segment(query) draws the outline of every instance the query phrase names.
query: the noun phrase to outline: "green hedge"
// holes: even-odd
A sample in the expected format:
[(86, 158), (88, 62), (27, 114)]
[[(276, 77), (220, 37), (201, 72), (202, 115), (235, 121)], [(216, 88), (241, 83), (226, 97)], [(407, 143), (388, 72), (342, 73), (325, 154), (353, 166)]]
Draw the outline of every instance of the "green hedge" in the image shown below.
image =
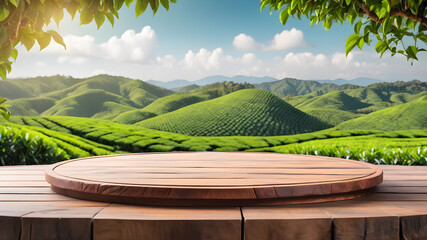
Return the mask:
[(0, 126), (0, 165), (20, 165), (43, 164), (49, 164), (69, 159), (68, 154), (60, 148), (52, 141), (48, 138), (42, 135), (38, 135), (34, 132), (23, 129), (19, 129), (10, 127)]

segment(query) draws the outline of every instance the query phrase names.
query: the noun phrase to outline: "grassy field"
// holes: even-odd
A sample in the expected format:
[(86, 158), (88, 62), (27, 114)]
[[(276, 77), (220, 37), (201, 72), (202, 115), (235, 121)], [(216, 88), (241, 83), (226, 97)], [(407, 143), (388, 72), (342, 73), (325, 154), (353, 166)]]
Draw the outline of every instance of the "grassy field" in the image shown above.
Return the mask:
[(235, 135), (244, 136), (269, 136), (291, 134), (310, 132), (327, 128), (330, 126), (307, 114), (293, 107), (274, 95), (264, 90), (252, 89), (247, 89), (231, 93), (227, 95), (211, 100), (198, 103), (137, 123), (136, 125), (158, 130), (185, 134), (195, 136), (231, 136)]
[(114, 154), (132, 152), (157, 152), (180, 151), (263, 151), (283, 153), (290, 153), (320, 155), (354, 159), (380, 164), (427, 165), (427, 130), (414, 130), (389, 132), (365, 130), (342, 130), (328, 129), (311, 133), (281, 136), (255, 137), (248, 136), (212, 137), (199, 137), (159, 131), (125, 124), (115, 123), (108, 121), (85, 118), (65, 117), (16, 117), (12, 119), (16, 124), (8, 124), (23, 131), (30, 131), (34, 133), (39, 133), (60, 149), (67, 153), (68, 158), (85, 157), (83, 156)]

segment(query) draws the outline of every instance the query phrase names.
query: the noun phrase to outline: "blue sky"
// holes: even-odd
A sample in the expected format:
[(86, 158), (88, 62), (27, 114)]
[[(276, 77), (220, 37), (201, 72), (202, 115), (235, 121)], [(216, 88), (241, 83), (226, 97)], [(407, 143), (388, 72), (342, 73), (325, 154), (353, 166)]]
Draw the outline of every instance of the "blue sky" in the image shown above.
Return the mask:
[(133, 4), (128, 10), (125, 6), (120, 12), (120, 17), (113, 28), (107, 21), (98, 31), (94, 23), (80, 26), (77, 20), (72, 21), (67, 14), (58, 29), (52, 24), (49, 28), (56, 29), (64, 38), (67, 44), (67, 51), (55, 44), (40, 52), (36, 45), (29, 53), (21, 47), (19, 56), (10, 77), (25, 77), (60, 74), (78, 77), (86, 77), (101, 73), (125, 76), (145, 80), (153, 79), (163, 81), (178, 79), (194, 80), (211, 75), (228, 75), (271, 76), (276, 78), (291, 77), (302, 79), (326, 79), (368, 77), (390, 80), (407, 80), (416, 79), (427, 80), (426, 54), (420, 54), (420, 61), (413, 66), (402, 57), (394, 57), (384, 56), (381, 60), (372, 47), (366, 47), (363, 52), (353, 51), (347, 59), (344, 55), (345, 41), (352, 33), (352, 28), (347, 22), (343, 25), (335, 25), (327, 32), (321, 25), (310, 27), (308, 20), (289, 19), (285, 27), (279, 21), (278, 12), (270, 14), (269, 10), (259, 11), (260, 4), (258, 0), (218, 0), (214, 1), (178, 0), (178, 4), (172, 4), (168, 12), (162, 7), (154, 17), (150, 9), (136, 19)]

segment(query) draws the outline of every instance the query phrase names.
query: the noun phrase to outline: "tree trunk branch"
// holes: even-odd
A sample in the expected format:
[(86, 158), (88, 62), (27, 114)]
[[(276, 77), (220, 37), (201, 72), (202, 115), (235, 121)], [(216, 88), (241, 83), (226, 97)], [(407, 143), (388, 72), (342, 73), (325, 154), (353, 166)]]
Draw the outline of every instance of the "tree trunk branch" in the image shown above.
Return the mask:
[[(422, 13), (420, 17), (420, 12), (423, 12), (427, 4), (427, 0), (423, 0), (419, 8), (423, 8), (418, 10), (418, 15), (416, 15), (412, 14), (409, 10), (397, 9), (391, 9), (390, 14), (390, 16), (400, 16), (405, 17), (412, 20), (412, 21), (419, 22), (426, 28), (427, 28), (427, 18), (423, 16), (423, 13)], [(379, 18), (375, 13), (375, 12), (370, 11), (368, 7), (365, 3), (359, 1), (357, 2), (362, 11), (367, 17), (376, 22), (381, 23), (384, 21), (384, 18), (380, 19)], [(403, 0), (401, 1), (405, 1), (405, 4), (407, 4), (407, 1)]]
[(380, 20), (376, 14), (375, 13), (375, 12), (370, 11), (368, 7), (367, 7), (365, 3), (358, 1), (358, 6), (362, 9), (363, 13), (369, 17), (367, 18), (369, 18), (376, 22), (380, 22)]
[(393, 9), (390, 12), (390, 16), (400, 16), (405, 17), (412, 20), (412, 21), (419, 22), (426, 28), (427, 28), (427, 18), (426, 18), (422, 16), (413, 15), (410, 11), (406, 11)]

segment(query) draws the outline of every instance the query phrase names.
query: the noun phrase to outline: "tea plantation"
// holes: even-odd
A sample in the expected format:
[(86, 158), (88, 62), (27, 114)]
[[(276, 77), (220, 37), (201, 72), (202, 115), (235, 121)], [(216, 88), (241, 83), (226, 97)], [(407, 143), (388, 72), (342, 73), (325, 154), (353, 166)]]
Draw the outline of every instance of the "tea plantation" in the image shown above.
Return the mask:
[[(56, 151), (63, 151), (62, 155), (56, 159), (36, 163), (48, 163), (54, 161), (96, 155), (103, 155), (133, 152), (198, 151), (262, 151), (286, 153), (309, 154), (330, 156), (360, 160), (379, 164), (427, 165), (427, 130), (415, 130), (388, 132), (368, 130), (340, 130), (330, 129), (314, 132), (294, 135), (257, 137), (245, 136), (204, 137), (191, 136), (154, 130), (125, 124), (114, 123), (110, 121), (71, 117), (56, 117), (12, 117), (13, 123), (5, 123), (17, 131), (33, 134), (37, 134), (45, 141), (45, 145), (51, 146)], [(20, 164), (37, 164), (34, 162), (24, 162), (18, 163), (2, 162), (1, 165)]]
[(196, 136), (268, 136), (292, 134), (311, 132), (323, 129), (329, 128), (329, 125), (295, 108), (276, 96), (264, 90), (252, 89), (245, 89), (211, 100), (198, 103), (137, 123), (136, 125), (158, 130)]

